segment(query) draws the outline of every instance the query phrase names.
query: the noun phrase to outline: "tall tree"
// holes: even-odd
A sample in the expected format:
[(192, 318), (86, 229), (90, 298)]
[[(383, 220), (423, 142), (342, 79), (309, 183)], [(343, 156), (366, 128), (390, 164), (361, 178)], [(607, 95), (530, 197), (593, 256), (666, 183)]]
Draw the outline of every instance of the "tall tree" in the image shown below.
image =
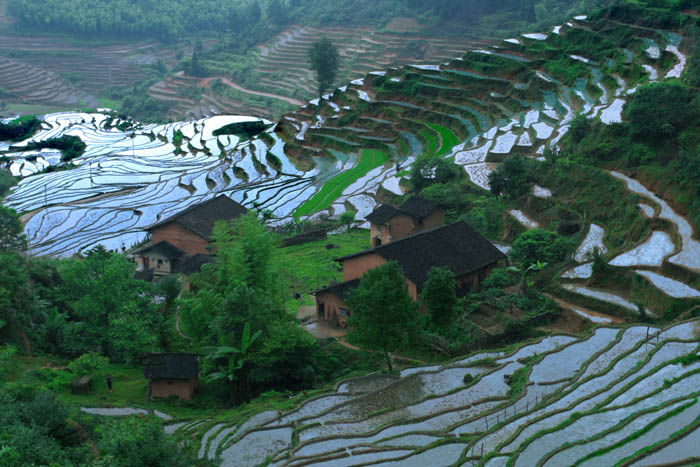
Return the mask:
[(419, 329), (418, 307), (408, 293), (406, 280), (398, 263), (393, 260), (365, 273), (360, 280), (358, 287), (350, 292), (346, 302), (353, 312), (348, 322), (351, 329), (349, 336), (351, 341), (363, 346), (370, 350), (380, 351), (384, 354), (389, 370), (393, 369), (389, 353), (397, 350), (408, 344)]
[(340, 64), (339, 54), (337, 49), (330, 39), (325, 38), (313, 43), (309, 51), (309, 55), (311, 63), (311, 67), (315, 74), (318, 85), (318, 90), (319, 96), (332, 86), (337, 76)]
[(23, 227), (18, 215), (13, 209), (2, 206), (0, 206), (0, 252), (18, 252), (27, 249), (27, 241), (23, 231)]
[(452, 324), (458, 315), (460, 308), (460, 301), (456, 294), (456, 284), (453, 273), (448, 268), (440, 267), (433, 267), (428, 272), (428, 277), (421, 294), (421, 298), (429, 313), (431, 323), (438, 328), (445, 328)]
[(142, 354), (156, 349), (162, 321), (162, 314), (158, 313), (152, 299), (152, 285), (134, 278), (134, 265), (121, 255), (101, 249), (92, 250), (83, 261), (65, 261), (61, 266), (62, 290), (69, 307), (69, 321), (62, 339), (65, 353), (77, 355), (90, 351), (98, 351), (112, 360), (132, 362)]

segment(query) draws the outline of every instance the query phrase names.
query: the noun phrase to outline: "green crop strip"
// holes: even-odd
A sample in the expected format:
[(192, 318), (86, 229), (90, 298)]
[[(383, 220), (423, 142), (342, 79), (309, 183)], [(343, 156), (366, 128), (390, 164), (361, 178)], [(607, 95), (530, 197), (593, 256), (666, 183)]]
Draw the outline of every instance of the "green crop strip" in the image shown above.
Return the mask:
[(448, 128), (436, 124), (428, 123), (428, 126), (439, 134), (443, 143), (437, 153), (438, 156), (443, 156), (447, 155), (452, 148), (458, 144), (458, 140), (455, 134)]
[(315, 212), (326, 209), (340, 196), (345, 189), (358, 179), (366, 174), (371, 170), (382, 165), (387, 161), (387, 157), (386, 153), (380, 150), (372, 149), (362, 149), (360, 155), (360, 162), (354, 167), (337, 175), (323, 185), (322, 189), (318, 192), (310, 199), (301, 205), (295, 212), (294, 217), (298, 221), (301, 216), (309, 215)]

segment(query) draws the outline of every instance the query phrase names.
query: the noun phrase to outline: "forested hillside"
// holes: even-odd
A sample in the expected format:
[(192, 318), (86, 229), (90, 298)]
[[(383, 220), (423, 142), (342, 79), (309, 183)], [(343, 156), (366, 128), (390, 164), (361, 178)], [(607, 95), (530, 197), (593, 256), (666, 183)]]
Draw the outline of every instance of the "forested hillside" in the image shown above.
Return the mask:
[(97, 0), (15, 0), (8, 5), (8, 12), (17, 18), (22, 27), (37, 27), (84, 36), (155, 38), (168, 42), (174, 41), (185, 35), (211, 35), (225, 33), (245, 34), (247, 40), (262, 39), (266, 34), (288, 24), (296, 23), (317, 26), (341, 25), (350, 26), (383, 27), (395, 17), (409, 17), (419, 19), (429, 28), (438, 24), (450, 24), (453, 31), (465, 32), (480, 25), (496, 25), (501, 30), (557, 21), (575, 11), (585, 11), (597, 6), (611, 4), (611, 0), (507, 0), (496, 2), (484, 0), (404, 0), (336, 0), (320, 2), (309, 0), (267, 0), (263, 2), (247, 0), (196, 0), (185, 2), (174, 0), (157, 1), (149, 0)]

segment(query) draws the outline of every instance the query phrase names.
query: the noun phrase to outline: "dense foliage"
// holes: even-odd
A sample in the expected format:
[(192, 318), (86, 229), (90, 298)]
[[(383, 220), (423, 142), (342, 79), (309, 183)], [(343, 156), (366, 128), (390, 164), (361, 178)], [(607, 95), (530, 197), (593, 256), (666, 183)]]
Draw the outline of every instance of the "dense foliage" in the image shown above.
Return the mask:
[(283, 280), (279, 265), (278, 251), (274, 238), (252, 212), (228, 224), (218, 222), (213, 233), (215, 262), (204, 266), (201, 273), (192, 276), (194, 293), (185, 294), (181, 302), (180, 314), (185, 332), (194, 337), (195, 345), (206, 354), (204, 373), (209, 375), (210, 379), (229, 381), (232, 402), (237, 403), (249, 400), (252, 396), (271, 389), (284, 390), (296, 390), (312, 387), (314, 383), (327, 377), (334, 369), (313, 339), (302, 329), (298, 327), (293, 316), (285, 311), (283, 291), (290, 286)]
[(419, 317), (416, 304), (409, 295), (407, 285), (400, 266), (393, 260), (376, 268), (366, 271), (360, 280), (358, 287), (350, 291), (346, 300), (349, 307), (353, 310), (348, 322), (352, 330), (349, 335), (351, 341), (372, 350), (381, 351), (385, 356), (388, 368), (393, 369), (389, 353), (401, 349), (412, 341), (419, 330)]
[(340, 59), (337, 47), (333, 44), (331, 40), (327, 38), (322, 39), (313, 43), (309, 51), (310, 62), (318, 83), (318, 95), (320, 96), (328, 89), (332, 87), (337, 77), (338, 70), (340, 65)]
[(556, 263), (565, 260), (572, 251), (573, 245), (570, 240), (556, 233), (542, 229), (532, 229), (521, 234), (515, 241), (509, 254), (512, 261), (516, 264), (520, 264), (527, 267), (538, 262)]
[(32, 142), (26, 145), (26, 150), (37, 150), (45, 148), (58, 149), (62, 151), (62, 160), (65, 162), (69, 161), (83, 154), (87, 146), (79, 137), (70, 135), (63, 135), (57, 138), (52, 138), (42, 141)]
[(55, 393), (48, 391), (37, 391), (35, 386), (28, 383), (14, 383), (0, 387), (0, 465), (9, 467), (33, 465), (69, 466), (131, 466), (172, 467), (196, 465), (197, 461), (191, 446), (179, 442), (165, 434), (161, 422), (156, 419), (130, 418), (119, 420), (100, 420), (96, 423), (86, 418), (79, 423), (69, 407), (56, 398)]
[(20, 119), (6, 123), (0, 123), (0, 141), (20, 141), (30, 136), (39, 129), (41, 123), (35, 116), (27, 119)]
[(394, 0), (335, 0), (323, 2), (308, 0), (268, 0), (264, 2), (249, 0), (195, 0), (188, 2), (170, 0), (154, 2), (150, 0), (16, 0), (8, 4), (8, 12), (17, 18), (21, 25), (88, 36), (137, 37), (152, 37), (167, 41), (172, 41), (184, 36), (201, 34), (202, 30), (211, 33), (232, 33), (240, 38), (240, 46), (246, 46), (261, 41), (274, 31), (288, 24), (297, 23), (315, 25), (364, 25), (383, 26), (396, 17), (419, 18), (425, 27), (440, 27), (440, 32), (473, 30), (474, 26), (483, 26), (485, 31), (498, 24), (500, 30), (520, 28), (537, 23), (549, 23), (563, 19), (573, 13), (612, 3), (611, 0), (511, 0), (499, 2), (480, 0), (411, 0), (406, 2)]

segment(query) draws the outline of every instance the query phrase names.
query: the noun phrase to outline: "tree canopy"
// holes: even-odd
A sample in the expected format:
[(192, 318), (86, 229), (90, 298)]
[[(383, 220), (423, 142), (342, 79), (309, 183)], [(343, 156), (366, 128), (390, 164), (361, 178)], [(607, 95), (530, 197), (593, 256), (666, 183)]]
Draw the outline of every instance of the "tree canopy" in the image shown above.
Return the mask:
[(330, 39), (325, 38), (313, 43), (309, 51), (309, 55), (311, 63), (311, 67), (315, 74), (318, 85), (318, 90), (319, 96), (332, 86), (337, 77), (338, 71), (340, 64), (340, 57), (337, 49)]
[(553, 264), (564, 260), (570, 254), (573, 249), (573, 245), (571, 240), (556, 233), (545, 229), (533, 229), (525, 232), (518, 237), (513, 243), (509, 256), (514, 263), (523, 265), (527, 267), (538, 262)]
[(429, 313), (431, 324), (438, 328), (444, 328), (453, 323), (460, 310), (460, 302), (456, 294), (456, 283), (452, 271), (447, 268), (439, 267), (433, 267), (428, 272), (428, 277), (422, 292), (421, 293), (421, 298)]
[(389, 353), (397, 350), (409, 343), (419, 329), (420, 323), (417, 304), (413, 301), (408, 292), (405, 278), (398, 263), (393, 260), (375, 268), (371, 269), (364, 273), (357, 288), (349, 292), (346, 302), (352, 311), (348, 324), (351, 329), (349, 336), (351, 341), (371, 350), (381, 351), (385, 356), (388, 368), (393, 369)]

